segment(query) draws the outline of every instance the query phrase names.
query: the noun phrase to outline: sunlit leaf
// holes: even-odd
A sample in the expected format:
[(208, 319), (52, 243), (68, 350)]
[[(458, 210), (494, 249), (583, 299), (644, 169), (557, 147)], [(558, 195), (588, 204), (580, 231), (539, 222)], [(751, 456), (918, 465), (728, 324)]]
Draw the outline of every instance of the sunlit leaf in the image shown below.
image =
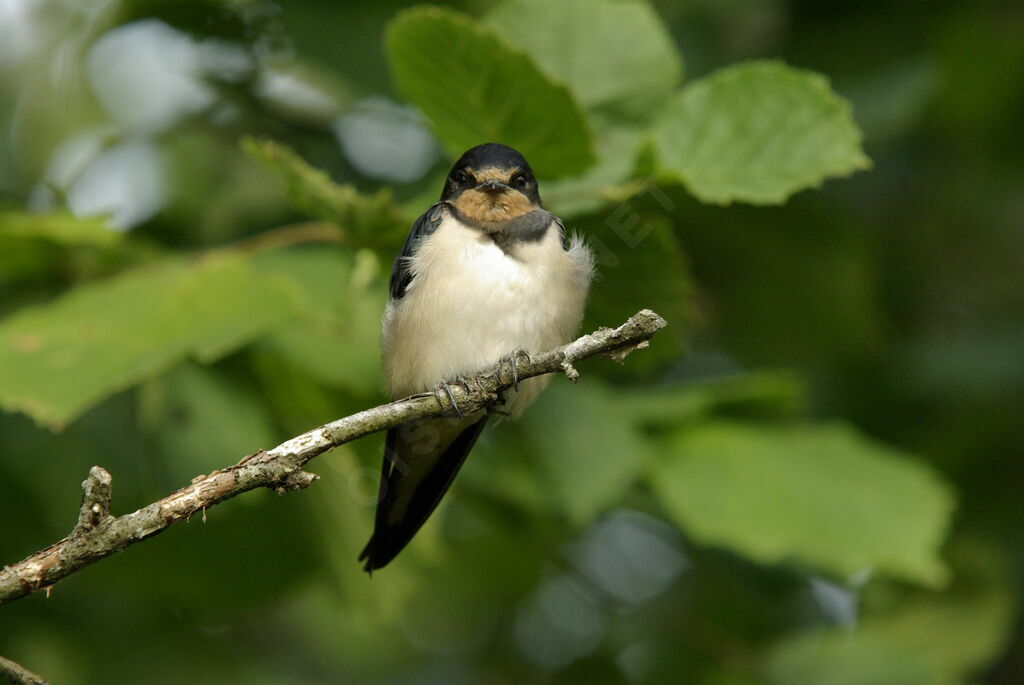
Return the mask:
[(21, 411), (52, 427), (60, 427), (108, 395), (158, 374), (189, 354), (207, 363), (259, 337), (296, 313), (295, 292), (283, 279), (268, 278), (251, 267), (244, 254), (216, 253), (197, 260), (169, 258), (109, 279), (77, 288), (50, 303), (27, 307), (0, 321), (0, 407)]
[(486, 23), (511, 43), (527, 51), (545, 71), (567, 85), (585, 107), (618, 110), (633, 116), (647, 116), (682, 80), (682, 61), (669, 33), (657, 14), (646, 1), (624, 2), (616, 0), (510, 0), (497, 5), (485, 18)]
[(594, 161), (590, 131), (584, 115), (567, 88), (544, 75), (529, 56), (506, 44), (497, 34), (460, 14), (439, 8), (427, 7), (403, 11), (389, 26), (386, 42), (388, 56), (398, 91), (426, 114), (449, 154), (455, 157), (470, 147), (489, 141), (508, 144), (521, 152), (540, 176), (555, 177), (581, 171)]
[(831, 90), (825, 78), (815, 73), (794, 69), (778, 62), (760, 61), (722, 69), (683, 88), (663, 112), (656, 130), (656, 148), (665, 175), (681, 180), (694, 195), (705, 202), (725, 203), (740, 201), (761, 204), (777, 204), (801, 189), (820, 186), (826, 178), (848, 175), (871, 165), (861, 147), (861, 134), (851, 116), (849, 103)]
[(711, 422), (682, 431), (670, 444), (668, 455), (651, 469), (651, 483), (666, 509), (693, 538), (705, 544), (728, 547), (756, 561), (771, 564), (792, 560), (808, 564), (845, 579), (867, 568), (931, 586), (943, 585), (949, 573), (938, 555), (954, 504), (949, 487), (927, 465), (896, 450), (870, 441), (845, 426), (762, 426), (734, 422)]

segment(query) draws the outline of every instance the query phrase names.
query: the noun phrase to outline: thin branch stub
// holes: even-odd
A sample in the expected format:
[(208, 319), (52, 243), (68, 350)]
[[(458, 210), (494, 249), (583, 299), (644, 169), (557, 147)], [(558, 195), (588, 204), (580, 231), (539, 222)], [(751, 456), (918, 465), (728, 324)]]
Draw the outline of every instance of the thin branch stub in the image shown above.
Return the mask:
[(112, 494), (112, 477), (105, 469), (99, 466), (93, 466), (90, 470), (88, 478), (82, 483), (83, 491), (83, 497), (77, 524), (72, 535), (94, 528), (110, 518), (109, 511)]

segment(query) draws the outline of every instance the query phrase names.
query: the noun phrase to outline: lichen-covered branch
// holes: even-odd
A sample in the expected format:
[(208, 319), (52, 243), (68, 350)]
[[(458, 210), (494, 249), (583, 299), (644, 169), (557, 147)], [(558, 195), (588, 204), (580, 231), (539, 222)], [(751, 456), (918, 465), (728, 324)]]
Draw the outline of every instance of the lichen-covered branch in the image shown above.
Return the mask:
[(18, 685), (48, 685), (48, 681), (31, 672), (19, 664), (0, 655), (0, 676), (9, 682)]
[[(0, 605), (48, 587), (82, 568), (159, 533), (173, 525), (234, 496), (259, 487), (269, 487), (280, 493), (306, 487), (318, 477), (302, 469), (313, 458), (339, 445), (413, 420), (455, 414), (455, 410), (445, 393), (417, 395), (369, 409), (316, 428), (271, 449), (246, 456), (236, 464), (193, 479), (191, 484), (137, 511), (116, 518), (109, 513), (112, 476), (99, 466), (93, 467), (83, 485), (84, 495), (77, 524), (66, 538), (14, 564), (0, 569)], [(600, 355), (619, 361), (632, 350), (646, 347), (651, 336), (667, 323), (651, 310), (642, 310), (616, 329), (603, 328), (556, 349), (527, 358), (520, 354), (515, 371), (521, 379), (562, 371), (574, 382), (578, 377), (575, 362)], [(502, 392), (514, 384), (512, 362), (504, 362), (490, 372), (473, 377), (451, 387), (451, 396), (462, 412), (470, 413), (496, 405)]]

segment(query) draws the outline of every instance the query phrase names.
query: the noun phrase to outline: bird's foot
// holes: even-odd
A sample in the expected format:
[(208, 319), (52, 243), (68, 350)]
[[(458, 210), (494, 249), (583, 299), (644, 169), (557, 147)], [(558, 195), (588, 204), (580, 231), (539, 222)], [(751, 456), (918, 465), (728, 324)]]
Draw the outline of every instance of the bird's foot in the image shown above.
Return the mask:
[[(445, 409), (445, 404), (441, 397), (441, 393), (444, 393), (459, 419), (463, 419), (463, 414), (459, 406), (454, 397), (449, 383), (443, 381), (433, 388), (433, 393), (435, 398), (441, 407)], [(467, 387), (463, 381), (462, 386)]]
[(525, 357), (526, 361), (530, 361), (530, 355), (525, 349), (517, 349), (510, 354), (499, 361), (496, 372), (499, 379), (503, 376), (501, 373), (503, 364), (508, 363), (511, 369), (512, 381), (512, 387), (515, 391), (519, 391), (519, 380), (518, 365), (520, 357)]

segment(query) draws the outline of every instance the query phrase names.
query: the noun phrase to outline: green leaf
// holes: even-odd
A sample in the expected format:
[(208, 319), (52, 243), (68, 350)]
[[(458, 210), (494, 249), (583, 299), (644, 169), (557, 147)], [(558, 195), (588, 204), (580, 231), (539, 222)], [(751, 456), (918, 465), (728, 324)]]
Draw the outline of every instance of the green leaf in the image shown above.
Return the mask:
[(81, 245), (91, 245), (107, 247), (117, 244), (124, 235), (110, 228), (106, 220), (102, 218), (79, 219), (70, 214), (62, 212), (45, 214), (22, 212), (0, 212), (0, 238), (42, 239), (55, 244), (68, 246)]
[(614, 394), (591, 380), (586, 387), (572, 387), (556, 380), (522, 418), (522, 434), (528, 436), (531, 451), (540, 461), (543, 481), (549, 486), (553, 496), (576, 524), (586, 523), (622, 496), (632, 485), (640, 467), (651, 454), (650, 445), (619, 411)]
[(954, 582), (942, 593), (920, 590), (906, 590), (895, 604), (892, 597), (893, 588), (886, 588), (886, 597), (879, 608), (871, 607), (871, 591), (866, 592), (864, 616), (852, 632), (846, 627), (832, 627), (798, 633), (774, 645), (766, 655), (765, 670), (773, 685), (802, 685), (806, 683), (833, 683), (845, 685), (874, 685), (878, 683), (964, 683), (973, 674), (987, 667), (1003, 652), (1014, 621), (1014, 596), (1008, 562), (997, 549), (970, 542), (953, 546)]
[(544, 183), (540, 190), (545, 205), (564, 220), (569, 217), (599, 210), (605, 206), (627, 195), (630, 189), (628, 180), (635, 170), (636, 161), (643, 144), (647, 138), (645, 132), (622, 127), (609, 130), (599, 138), (596, 145), (599, 157), (598, 162), (582, 174)]
[(768, 564), (797, 560), (844, 578), (868, 568), (926, 585), (940, 586), (949, 575), (938, 555), (955, 502), (948, 486), (925, 464), (893, 449), (870, 441), (843, 425), (780, 427), (714, 421), (680, 433), (670, 445), (671, 457), (655, 465), (650, 481), (670, 515), (699, 542), (728, 547), (756, 561)]
[(500, 4), (486, 16), (485, 21), (500, 35), (532, 56), (544, 71), (569, 86), (580, 102), (588, 108), (613, 109), (633, 117), (649, 115), (682, 80), (682, 60), (664, 24), (648, 3), (643, 1), (599, 0), (510, 0)]
[(122, 234), (110, 229), (105, 220), (100, 218), (80, 219), (66, 213), (53, 213), (43, 214), (23, 212), (0, 212), (0, 279), (20, 278), (34, 274), (54, 263), (71, 248), (92, 248), (107, 249), (116, 246), (121, 240)]
[(0, 322), (0, 408), (25, 412), (38, 421), (58, 429), (107, 396), (164, 371), (189, 354), (208, 363), (261, 336), (294, 315), (296, 308), (295, 290), (280, 278), (269, 278), (252, 267), (245, 254), (220, 252), (193, 261), (181, 258), (166, 259), (101, 282), (81, 286), (47, 304), (24, 308)]
[(772, 685), (889, 685), (954, 685), (959, 682), (944, 674), (939, 666), (914, 650), (904, 646), (890, 644), (875, 637), (844, 631), (820, 635), (812, 633), (786, 643), (775, 651), (766, 670), (767, 684)]
[(778, 204), (797, 191), (818, 186), (827, 178), (848, 175), (871, 165), (861, 147), (861, 134), (852, 118), (849, 103), (832, 92), (826, 79), (816, 73), (794, 69), (775, 61), (757, 61), (723, 69), (683, 88), (666, 108), (656, 128), (656, 148), (664, 174), (680, 179), (695, 196), (705, 202), (724, 203), (743, 201), (758, 204)]
[(567, 88), (543, 75), (531, 58), (506, 44), (498, 35), (463, 15), (439, 8), (423, 7), (401, 12), (388, 28), (386, 42), (388, 58), (398, 91), (426, 114), (449, 154), (456, 157), (469, 148), (485, 142), (500, 142), (518, 149), (529, 161), (540, 177), (555, 177), (581, 171), (594, 161), (590, 131), (585, 116)]
[(380, 368), (380, 320), (386, 301), (381, 265), (373, 253), (367, 250), (358, 252), (354, 264), (349, 254), (326, 247), (306, 247), (272, 251), (259, 256), (254, 260), (261, 270), (282, 275), (297, 285), (301, 295), (302, 319), (271, 334), (262, 345), (283, 356), (291, 364), (323, 383), (366, 395), (376, 395), (381, 387)]
[(289, 201), (296, 210), (312, 217), (333, 223), (342, 229), (342, 236), (355, 245), (392, 248), (402, 240), (409, 229), (408, 222), (395, 206), (389, 189), (382, 189), (372, 195), (366, 195), (350, 185), (337, 185), (326, 173), (307, 164), (291, 147), (275, 141), (246, 138), (242, 142), (243, 150), (254, 160), (279, 177), (284, 184)]
[(953, 582), (943, 593), (915, 590), (894, 609), (885, 599), (881, 611), (873, 611), (866, 598), (867, 609), (859, 627), (861, 632), (920, 653), (925, 653), (949, 672), (962, 679), (986, 667), (1003, 652), (1008, 638), (1013, 630), (1016, 613), (1014, 609), (1017, 592), (1010, 565), (1002, 550), (972, 538), (954, 540), (950, 550), (953, 566)]

